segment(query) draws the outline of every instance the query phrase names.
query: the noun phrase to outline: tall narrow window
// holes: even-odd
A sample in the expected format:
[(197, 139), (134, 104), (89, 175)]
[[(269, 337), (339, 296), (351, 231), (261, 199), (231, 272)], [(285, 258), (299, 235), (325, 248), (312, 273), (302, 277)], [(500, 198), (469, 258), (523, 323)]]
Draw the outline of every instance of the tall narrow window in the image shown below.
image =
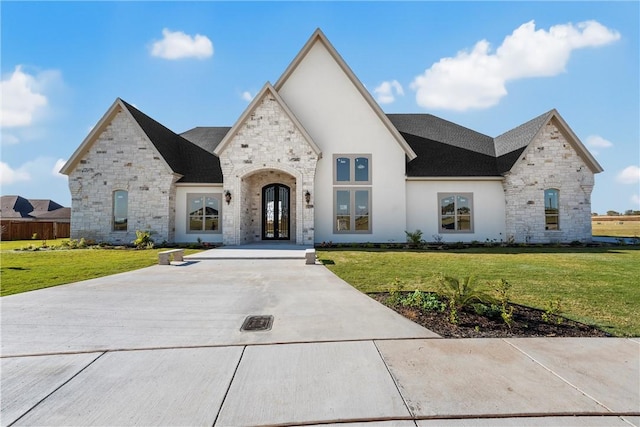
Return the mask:
[(220, 194), (187, 194), (188, 233), (220, 233), (220, 216), (221, 198)]
[(351, 178), (350, 158), (344, 157), (338, 157), (336, 160), (336, 182), (350, 182)]
[(371, 154), (334, 154), (334, 232), (344, 234), (360, 234), (372, 232), (371, 211)]
[(559, 230), (559, 190), (555, 189), (547, 189), (544, 191), (545, 207), (545, 230)]
[(113, 194), (113, 231), (127, 231), (128, 223), (128, 192), (124, 190), (116, 190)]
[(438, 193), (439, 205), (440, 232), (460, 232), (473, 233), (473, 197), (471, 193), (449, 194)]

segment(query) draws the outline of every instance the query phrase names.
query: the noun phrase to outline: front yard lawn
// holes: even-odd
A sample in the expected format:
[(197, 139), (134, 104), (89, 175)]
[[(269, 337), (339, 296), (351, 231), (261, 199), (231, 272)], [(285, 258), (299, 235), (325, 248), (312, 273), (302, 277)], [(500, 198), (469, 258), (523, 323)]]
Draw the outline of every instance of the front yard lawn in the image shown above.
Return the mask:
[(493, 283), (502, 278), (512, 284), (511, 302), (543, 309), (550, 303), (559, 299), (562, 305), (562, 313), (570, 319), (598, 326), (603, 330), (617, 336), (640, 336), (640, 247), (617, 247), (583, 248), (473, 248), (464, 250), (436, 251), (333, 250), (319, 250), (319, 259), (333, 272), (359, 290), (366, 293), (386, 292), (391, 291), (396, 278), (405, 284), (404, 290), (438, 291), (438, 276), (441, 272), (448, 276), (461, 277), (473, 275), (489, 290), (493, 290)]
[[(4, 296), (54, 286), (75, 282), (133, 270), (153, 265), (158, 263), (158, 252), (167, 249), (147, 249), (143, 250), (125, 249), (84, 249), (62, 250), (16, 251), (11, 249), (27, 247), (31, 244), (37, 247), (41, 245), (42, 241), (24, 241), (20, 242), (2, 242), (0, 257), (0, 296)], [(50, 244), (60, 245), (60, 240), (46, 242)], [(185, 250), (185, 255), (199, 251), (197, 250)]]

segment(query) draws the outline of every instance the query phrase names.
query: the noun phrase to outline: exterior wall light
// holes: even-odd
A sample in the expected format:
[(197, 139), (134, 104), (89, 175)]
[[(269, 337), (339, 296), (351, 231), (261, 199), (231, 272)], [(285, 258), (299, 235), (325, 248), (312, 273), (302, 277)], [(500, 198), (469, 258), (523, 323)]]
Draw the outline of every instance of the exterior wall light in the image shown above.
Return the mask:
[(226, 192), (225, 190), (225, 200), (227, 204), (228, 205), (229, 205), (232, 199), (232, 197), (231, 193), (227, 190)]
[(309, 191), (307, 190), (304, 195), (306, 203), (307, 204), (309, 204), (311, 199), (311, 195)]

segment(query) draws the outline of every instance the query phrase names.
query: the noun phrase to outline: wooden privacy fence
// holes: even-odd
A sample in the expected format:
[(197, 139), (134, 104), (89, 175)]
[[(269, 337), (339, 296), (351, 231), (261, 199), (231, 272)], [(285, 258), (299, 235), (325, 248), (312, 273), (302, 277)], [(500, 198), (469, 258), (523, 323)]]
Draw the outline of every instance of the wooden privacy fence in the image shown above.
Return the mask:
[(36, 239), (45, 239), (66, 238), (70, 237), (70, 223), (48, 221), (50, 222), (38, 221), (24, 221), (0, 220), (1, 236), (1, 240), (7, 241), (12, 240), (25, 240), (32, 239), (35, 233), (37, 235)]

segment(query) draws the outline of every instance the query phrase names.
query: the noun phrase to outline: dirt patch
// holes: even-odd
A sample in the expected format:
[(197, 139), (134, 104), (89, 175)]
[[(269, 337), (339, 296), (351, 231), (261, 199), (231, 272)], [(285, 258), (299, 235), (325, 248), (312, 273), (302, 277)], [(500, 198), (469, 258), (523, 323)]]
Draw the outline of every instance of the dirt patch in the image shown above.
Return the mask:
[(510, 329), (499, 316), (488, 317), (477, 313), (471, 308), (464, 308), (459, 314), (459, 321), (457, 325), (453, 324), (449, 321), (449, 311), (428, 311), (415, 307), (409, 307), (387, 304), (389, 293), (376, 293), (369, 296), (386, 305), (410, 320), (446, 338), (492, 338), (515, 337), (607, 337), (609, 334), (595, 327), (557, 316), (553, 316), (547, 321), (543, 320), (544, 311), (524, 306), (513, 304), (513, 319)]

